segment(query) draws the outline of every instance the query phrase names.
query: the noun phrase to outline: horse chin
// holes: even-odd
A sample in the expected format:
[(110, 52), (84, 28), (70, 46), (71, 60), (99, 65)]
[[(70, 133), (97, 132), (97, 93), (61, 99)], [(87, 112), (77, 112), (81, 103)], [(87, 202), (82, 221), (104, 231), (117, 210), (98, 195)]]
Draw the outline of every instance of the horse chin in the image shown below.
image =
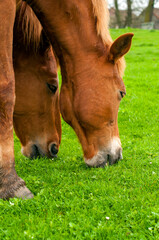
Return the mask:
[(87, 166), (92, 167), (105, 167), (107, 164), (108, 155), (104, 153), (106, 152), (102, 151), (98, 151), (98, 152), (95, 156), (90, 159), (84, 158), (84, 160)]
[(123, 158), (122, 155), (122, 151), (120, 139), (118, 137), (114, 137), (108, 145), (107, 147), (102, 150), (98, 151), (97, 154), (90, 159), (85, 158), (85, 163), (90, 167), (104, 167), (108, 165), (112, 165), (116, 163)]

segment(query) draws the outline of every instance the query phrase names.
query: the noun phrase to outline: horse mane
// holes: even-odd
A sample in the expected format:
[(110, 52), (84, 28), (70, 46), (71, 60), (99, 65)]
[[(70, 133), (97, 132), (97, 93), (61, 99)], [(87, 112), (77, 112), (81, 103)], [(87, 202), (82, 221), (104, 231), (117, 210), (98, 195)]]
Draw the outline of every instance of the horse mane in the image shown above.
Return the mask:
[[(18, 25), (21, 24), (22, 29), (25, 36), (25, 42), (28, 46), (31, 42), (34, 42), (35, 46), (38, 46), (41, 38), (42, 27), (39, 21), (33, 11), (28, 5), (27, 3), (22, 1), (23, 0), (17, 0), (17, 9), (19, 21), (18, 19)], [(96, 24), (97, 29), (97, 33), (102, 39), (104, 44), (109, 45), (113, 42), (112, 41), (109, 31), (109, 16), (108, 5), (106, 0), (92, 0), (94, 15), (97, 20), (97, 26)]]
[(109, 45), (113, 42), (112, 41), (109, 31), (109, 14), (108, 5), (106, 0), (92, 0), (93, 8), (94, 15), (97, 21), (96, 27), (97, 29), (97, 33), (101, 38), (104, 44)]
[[(97, 33), (101, 38), (103, 42), (103, 43), (109, 47), (112, 43), (113, 42), (111, 36), (110, 37), (109, 26), (109, 13), (107, 0), (92, 0), (94, 16), (96, 19), (96, 27)], [(124, 75), (125, 66), (126, 66), (125, 62), (124, 57), (123, 57), (119, 59), (117, 63), (118, 70), (121, 77)]]
[[(23, 33), (23, 38), (24, 44), (26, 48), (32, 46), (32, 47), (36, 52), (41, 44), (42, 44), (43, 40), (42, 36), (43, 30), (43, 29), (39, 21), (36, 16), (32, 10), (28, 5), (26, 2), (22, 2), (22, 0), (17, 0), (17, 12), (18, 24), (15, 24), (21, 29)], [(107, 0), (92, 0), (93, 10), (94, 16), (96, 19), (96, 27), (97, 33), (101, 38), (104, 44), (108, 46), (109, 46), (113, 43), (109, 30), (109, 12), (108, 7)], [(119, 72), (120, 75), (123, 76), (125, 68), (125, 61), (123, 57), (122, 58), (118, 60), (117, 64)]]
[(16, 34), (19, 35), (19, 34), (24, 35), (19, 39), (23, 41), (23, 45), (25, 46), (26, 50), (30, 49), (35, 51), (35, 52), (39, 49), (40, 45), (44, 44), (43, 37), (43, 29), (39, 21), (33, 11), (30, 7), (26, 2), (22, 2), (22, 0), (17, 0), (16, 17), (14, 29), (15, 32), (16, 30)]

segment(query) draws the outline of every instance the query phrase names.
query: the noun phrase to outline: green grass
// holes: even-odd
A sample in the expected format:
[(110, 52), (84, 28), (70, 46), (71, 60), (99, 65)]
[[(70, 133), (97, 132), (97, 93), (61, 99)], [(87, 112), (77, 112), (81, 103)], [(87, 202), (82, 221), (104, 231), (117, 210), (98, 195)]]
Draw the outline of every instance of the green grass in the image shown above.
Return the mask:
[(124, 79), (127, 90), (127, 95), (122, 101), (119, 111), (119, 127), (123, 150), (124, 159), (116, 165), (108, 167), (104, 169), (91, 169), (86, 167), (82, 158), (82, 152), (81, 147), (73, 131), (66, 123), (62, 122), (63, 133), (61, 147), (57, 159), (53, 161), (48, 159), (42, 158), (35, 160), (30, 160), (21, 155), (20, 150), (20, 144), (15, 136), (15, 146), (16, 168), (17, 172), (26, 182), (30, 190), (35, 194), (35, 198), (31, 200), (10, 199), (10, 201), (6, 201), (0, 200), (0, 239), (4, 240), (43, 239), (49, 240), (72, 239), (93, 239), (116, 240), (135, 239), (140, 240), (155, 239), (159, 240), (159, 186), (158, 182), (159, 174), (159, 31), (152, 31), (127, 29), (125, 30), (111, 30), (113, 39), (127, 31), (131, 31), (135, 33), (132, 49), (126, 57), (127, 63), (127, 67)]

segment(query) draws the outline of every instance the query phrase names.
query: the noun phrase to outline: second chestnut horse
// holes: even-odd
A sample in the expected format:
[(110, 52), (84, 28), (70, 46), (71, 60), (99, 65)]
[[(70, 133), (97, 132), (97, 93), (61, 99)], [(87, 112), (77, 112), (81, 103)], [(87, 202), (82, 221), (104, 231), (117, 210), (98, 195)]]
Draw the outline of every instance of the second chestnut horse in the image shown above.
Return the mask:
[[(57, 67), (56, 60), (49, 42), (38, 20), (32, 10), (29, 6), (21, 7), (23, 6), (20, 2), (17, 8), (16, 17), (14, 26), (13, 51), (15, 78), (16, 101), (15, 105), (13, 122), (15, 131), (21, 142), (22, 146), (22, 152), (25, 156), (33, 158), (41, 155), (42, 156), (55, 157), (58, 151), (61, 138), (61, 125), (59, 107), (59, 91), (57, 73)], [(24, 19), (20, 19), (22, 14)]]

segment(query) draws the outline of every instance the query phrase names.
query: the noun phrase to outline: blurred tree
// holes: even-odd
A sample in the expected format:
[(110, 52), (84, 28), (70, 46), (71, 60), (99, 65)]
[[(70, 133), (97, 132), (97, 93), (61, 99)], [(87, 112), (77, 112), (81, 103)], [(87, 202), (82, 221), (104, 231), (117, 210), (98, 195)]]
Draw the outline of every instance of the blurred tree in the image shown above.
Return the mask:
[(132, 0), (127, 0), (127, 16), (126, 20), (125, 25), (126, 26), (130, 27), (132, 23)]
[(121, 24), (120, 15), (118, 4), (118, 0), (114, 0), (115, 12), (117, 23), (118, 27), (121, 28)]
[(149, 0), (148, 6), (147, 6), (145, 14), (145, 22), (151, 22), (152, 20), (154, 6), (155, 0)]
[[(145, 21), (147, 22), (152, 21), (153, 11), (153, 10), (156, 6), (157, 9), (159, 6), (159, 0), (107, 0), (109, 5), (109, 8), (114, 7), (115, 11), (114, 13), (115, 15), (112, 14), (111, 16), (113, 20), (112, 23), (113, 27), (117, 26), (122, 27), (130, 26), (133, 27), (139, 27), (141, 26), (141, 22)], [(141, 14), (143, 17), (140, 18)]]

